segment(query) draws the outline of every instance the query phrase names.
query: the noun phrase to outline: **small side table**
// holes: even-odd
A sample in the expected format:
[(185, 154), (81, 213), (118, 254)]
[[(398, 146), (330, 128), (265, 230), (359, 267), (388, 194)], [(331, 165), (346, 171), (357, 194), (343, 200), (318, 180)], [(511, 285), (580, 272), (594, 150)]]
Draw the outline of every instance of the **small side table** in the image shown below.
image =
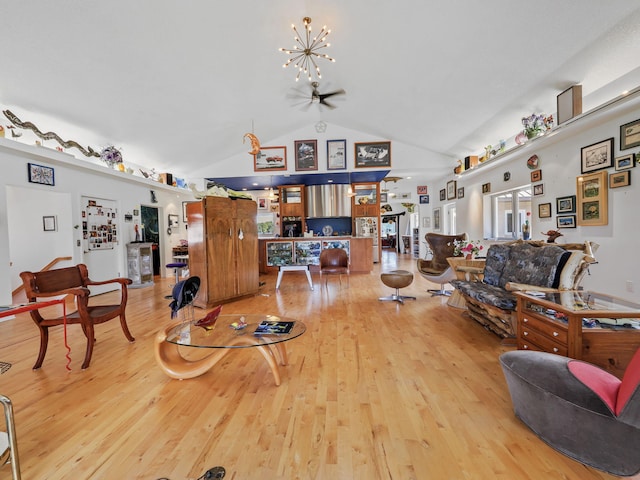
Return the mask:
[[(485, 259), (467, 259), (463, 257), (448, 257), (447, 260), (449, 264), (456, 274), (457, 280), (467, 280), (482, 281), (482, 275), (472, 275), (467, 272), (459, 270), (458, 267), (469, 267), (484, 268), (485, 263)], [(466, 309), (466, 302), (460, 292), (455, 288), (447, 302), (448, 305), (457, 308)]]
[(304, 271), (306, 275), (310, 288), (313, 292), (314, 289), (308, 265), (296, 265), (290, 264), (292, 265), (280, 265), (277, 279), (276, 284), (276, 290), (278, 290), (281, 283), (282, 277), (284, 272), (289, 271)]

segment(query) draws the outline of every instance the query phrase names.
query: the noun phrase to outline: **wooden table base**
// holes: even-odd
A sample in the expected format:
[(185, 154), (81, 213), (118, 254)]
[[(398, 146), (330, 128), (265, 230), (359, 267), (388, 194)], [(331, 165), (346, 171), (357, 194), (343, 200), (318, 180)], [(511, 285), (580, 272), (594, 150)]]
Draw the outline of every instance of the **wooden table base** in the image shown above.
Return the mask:
[[(211, 348), (211, 354), (201, 359), (191, 360), (184, 358), (179, 351), (180, 345), (166, 341), (167, 333), (182, 322), (176, 322), (158, 333), (155, 338), (154, 350), (156, 360), (161, 369), (171, 378), (180, 379), (188, 379), (202, 375), (212, 368), (232, 350), (234, 346), (244, 345), (248, 347), (258, 349), (271, 369), (276, 385), (279, 386), (281, 382), (278, 366), (278, 362), (282, 365), (288, 365), (286, 349), (284, 342), (269, 345), (265, 345), (251, 335), (240, 336), (227, 348)], [(186, 344), (183, 348), (190, 348)]]

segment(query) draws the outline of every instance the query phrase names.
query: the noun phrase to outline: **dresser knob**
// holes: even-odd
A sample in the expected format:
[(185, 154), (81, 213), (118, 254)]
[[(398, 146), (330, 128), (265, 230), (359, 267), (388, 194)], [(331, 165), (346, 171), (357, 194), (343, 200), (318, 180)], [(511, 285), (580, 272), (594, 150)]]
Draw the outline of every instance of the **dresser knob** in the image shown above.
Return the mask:
[(556, 333), (554, 330), (553, 335), (555, 337), (557, 337), (559, 335), (557, 331)]
[(527, 345), (523, 345), (523, 349), (528, 349), (528, 346)]
[(523, 332), (524, 337), (525, 336), (528, 336), (529, 332), (525, 332), (527, 331)]
[(523, 321), (525, 323), (529, 322), (528, 321), (528, 318), (524, 318)]
[(554, 347), (553, 350), (554, 353), (557, 353), (558, 352), (558, 348), (556, 347)]

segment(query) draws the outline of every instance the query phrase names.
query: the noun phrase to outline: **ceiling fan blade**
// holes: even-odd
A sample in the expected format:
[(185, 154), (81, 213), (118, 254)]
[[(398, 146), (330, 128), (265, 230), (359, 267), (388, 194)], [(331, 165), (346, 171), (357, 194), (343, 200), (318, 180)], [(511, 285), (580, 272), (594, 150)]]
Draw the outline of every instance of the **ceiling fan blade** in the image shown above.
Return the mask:
[(321, 107), (324, 106), (330, 109), (334, 109), (337, 107), (323, 99), (321, 100), (320, 100), (319, 104)]
[(344, 89), (340, 89), (335, 91), (319, 95), (321, 101), (326, 98), (328, 98), (335, 95), (341, 95), (346, 93)]

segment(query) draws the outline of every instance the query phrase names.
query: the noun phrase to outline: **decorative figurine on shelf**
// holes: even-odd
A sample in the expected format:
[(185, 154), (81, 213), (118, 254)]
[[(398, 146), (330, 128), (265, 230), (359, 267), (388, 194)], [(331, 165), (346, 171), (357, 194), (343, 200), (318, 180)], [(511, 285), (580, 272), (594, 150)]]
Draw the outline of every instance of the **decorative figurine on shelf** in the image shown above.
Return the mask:
[(222, 309), (222, 304), (216, 307), (203, 318), (195, 322), (195, 326), (201, 327), (208, 331), (212, 331), (215, 326), (215, 324), (220, 314)]
[(547, 243), (555, 243), (555, 240), (561, 236), (563, 236), (564, 235), (557, 230), (550, 230), (547, 232), (541, 232), (543, 236), (544, 235), (548, 237), (547, 239)]
[(134, 242), (140, 242), (141, 240), (138, 223), (134, 225), (135, 238)]

